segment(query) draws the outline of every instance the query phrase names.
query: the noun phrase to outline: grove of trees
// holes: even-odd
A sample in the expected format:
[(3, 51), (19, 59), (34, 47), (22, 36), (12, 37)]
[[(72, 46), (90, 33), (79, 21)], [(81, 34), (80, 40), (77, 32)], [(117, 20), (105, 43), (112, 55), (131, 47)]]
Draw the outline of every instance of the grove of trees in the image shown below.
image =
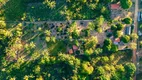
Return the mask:
[[(132, 18), (128, 17), (124, 18), (119, 21), (113, 22), (110, 17), (110, 10), (108, 5), (112, 3), (116, 3), (120, 1), (121, 7), (124, 9), (129, 9), (132, 5), (131, 0), (0, 0), (0, 80), (131, 80), (134, 76), (136, 70), (136, 66), (131, 62), (132, 58), (132, 50), (137, 48), (137, 44), (131, 41), (138, 40), (138, 35), (134, 33), (130, 35), (123, 35), (123, 30), (126, 24), (132, 24)], [(128, 43), (127, 49), (121, 50), (119, 49), (119, 45), (114, 43), (115, 38), (120, 38), (121, 42)], [(111, 34), (108, 38), (106, 35), (107, 33)], [(87, 20), (82, 22), (79, 20)], [(106, 30), (108, 27), (110, 32)], [(106, 39), (99, 38), (101, 37)]]
[(120, 0), (121, 7), (124, 9), (129, 9), (132, 5), (132, 0)]

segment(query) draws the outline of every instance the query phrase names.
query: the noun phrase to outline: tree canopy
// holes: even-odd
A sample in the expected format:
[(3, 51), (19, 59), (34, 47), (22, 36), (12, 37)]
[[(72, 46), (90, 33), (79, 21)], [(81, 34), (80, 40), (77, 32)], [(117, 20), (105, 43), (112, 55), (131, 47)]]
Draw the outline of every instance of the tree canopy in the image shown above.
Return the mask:
[(132, 5), (132, 0), (120, 0), (121, 7), (124, 9), (129, 9)]
[(127, 17), (122, 20), (125, 24), (132, 24), (132, 18), (128, 17)]
[(124, 43), (128, 43), (130, 40), (130, 36), (126, 35), (125, 35), (121, 37), (121, 39)]

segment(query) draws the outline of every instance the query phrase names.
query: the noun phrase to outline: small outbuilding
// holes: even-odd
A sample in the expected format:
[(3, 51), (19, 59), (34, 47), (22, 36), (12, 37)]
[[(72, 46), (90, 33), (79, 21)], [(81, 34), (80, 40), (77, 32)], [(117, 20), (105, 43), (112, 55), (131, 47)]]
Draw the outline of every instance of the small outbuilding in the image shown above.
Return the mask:
[(125, 29), (125, 33), (126, 35), (130, 35), (131, 33), (131, 27), (126, 27)]
[(69, 49), (68, 52), (69, 54), (73, 54), (73, 49)]
[(74, 46), (72, 47), (74, 51), (78, 50), (78, 47), (76, 45), (72, 45)]
[(114, 44), (117, 45), (120, 43), (120, 38), (116, 38), (114, 41)]
[(115, 9), (120, 9), (120, 4), (111, 4), (111, 8), (112, 10)]

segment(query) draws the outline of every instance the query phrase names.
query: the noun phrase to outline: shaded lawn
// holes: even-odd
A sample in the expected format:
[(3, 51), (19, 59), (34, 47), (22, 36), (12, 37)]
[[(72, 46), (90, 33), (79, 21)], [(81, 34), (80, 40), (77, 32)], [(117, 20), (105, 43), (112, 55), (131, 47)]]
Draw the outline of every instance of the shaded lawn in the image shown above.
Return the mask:
[[(5, 5), (0, 8), (0, 13), (3, 9), (4, 13), (3, 11), (2, 16), (3, 16), (6, 18), (4, 19), (10, 21), (21, 20), (22, 17), (24, 12), (25, 12), (26, 8), (27, 7), (23, 4), (23, 0), (10, 0), (5, 4), (7, 5)], [(0, 16), (1, 18), (1, 14)]]
[(55, 43), (51, 42), (48, 42), (47, 45), (49, 54), (54, 55), (52, 56), (56, 55), (54, 56), (58, 55), (59, 52), (65, 53), (66, 51), (66, 44), (62, 41), (56, 41)]
[(138, 80), (142, 80), (142, 72), (138, 73), (140, 74), (137, 74), (136, 78), (137, 77), (136, 79)]
[(29, 5), (27, 5), (27, 10), (26, 10), (28, 17), (27, 15), (27, 20), (33, 20), (31, 19), (38, 20), (65, 20), (63, 16), (60, 14), (60, 10), (62, 10), (65, 4), (64, 1), (59, 1), (55, 4), (57, 4), (55, 8), (51, 9), (49, 7), (45, 7), (47, 6), (42, 4), (42, 3), (35, 4), (37, 3), (32, 3)]
[(119, 61), (118, 60), (118, 64), (127, 63), (127, 62), (131, 62), (133, 54), (132, 51), (133, 50), (127, 49), (126, 50), (120, 51), (115, 54), (115, 56), (120, 57), (121, 57)]

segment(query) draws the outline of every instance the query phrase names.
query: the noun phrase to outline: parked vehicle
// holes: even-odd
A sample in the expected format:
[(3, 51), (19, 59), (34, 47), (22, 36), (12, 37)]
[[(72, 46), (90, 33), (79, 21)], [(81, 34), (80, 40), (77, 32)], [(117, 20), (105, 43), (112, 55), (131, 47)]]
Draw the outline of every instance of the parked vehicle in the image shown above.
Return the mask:
[(125, 33), (126, 35), (130, 35), (131, 33), (131, 27), (127, 26), (126, 28), (125, 26)]
[(134, 31), (134, 26), (135, 28), (134, 22), (131, 26), (131, 33), (135, 32)]
[(141, 15), (141, 21), (142, 19), (142, 11), (141, 13), (140, 17)]
[(138, 13), (138, 21), (140, 21), (140, 20), (141, 15), (139, 11)]
[(138, 35), (141, 36), (142, 34), (142, 32), (140, 31), (138, 31)]

